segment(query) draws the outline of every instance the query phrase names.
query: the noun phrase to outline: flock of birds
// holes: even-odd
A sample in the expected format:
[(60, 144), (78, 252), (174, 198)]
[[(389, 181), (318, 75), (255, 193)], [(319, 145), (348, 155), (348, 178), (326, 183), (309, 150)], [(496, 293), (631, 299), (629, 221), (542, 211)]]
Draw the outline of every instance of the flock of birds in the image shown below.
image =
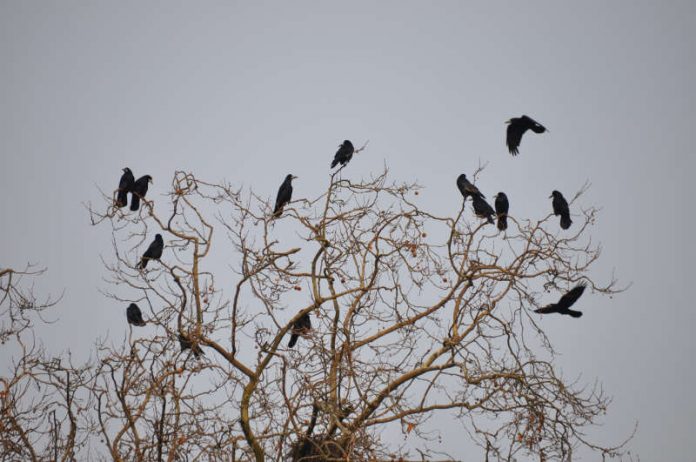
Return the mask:
[[(495, 209), (486, 201), (485, 196), (477, 187), (468, 180), (465, 174), (460, 174), (457, 179), (456, 184), (465, 202), (471, 196), (474, 214), (492, 224), (497, 217), (497, 228), (502, 231), (506, 230), (509, 207), (508, 196), (502, 191), (494, 196)], [(130, 210), (135, 211), (139, 209), (141, 199), (145, 198), (152, 177), (146, 174), (136, 180), (131, 170), (126, 166), (120, 179), (115, 202), (116, 207), (122, 208), (128, 204), (128, 194), (131, 194)], [(506, 144), (511, 155), (518, 155), (522, 137), (528, 130), (538, 134), (546, 132), (546, 128), (528, 116), (524, 115), (507, 121)], [(534, 311), (542, 314), (557, 313), (577, 318), (582, 317), (582, 312), (569, 309), (585, 291), (585, 284), (579, 284), (561, 297), (558, 302), (547, 305)], [(274, 219), (281, 216), (284, 208), (292, 199), (293, 190), (292, 181), (299, 177), (288, 174), (279, 188), (272, 215)], [(554, 190), (551, 195), (553, 214), (560, 217), (560, 225), (563, 230), (569, 229), (572, 224), (568, 203), (560, 191)], [(137, 266), (138, 270), (144, 270), (150, 260), (159, 260), (163, 254), (164, 242), (161, 234), (157, 234), (142, 256)], [(308, 336), (312, 328), (309, 314), (305, 314), (294, 323), (290, 331), (291, 335), (288, 347), (293, 348), (300, 336)], [(331, 169), (339, 165), (343, 168), (349, 163), (356, 151), (351, 141), (345, 140), (339, 147), (331, 164)], [(135, 303), (131, 303), (126, 310), (127, 320), (132, 326), (145, 326), (141, 310)], [(178, 338), (182, 351), (190, 348), (196, 357), (204, 354), (200, 347), (179, 333)]]

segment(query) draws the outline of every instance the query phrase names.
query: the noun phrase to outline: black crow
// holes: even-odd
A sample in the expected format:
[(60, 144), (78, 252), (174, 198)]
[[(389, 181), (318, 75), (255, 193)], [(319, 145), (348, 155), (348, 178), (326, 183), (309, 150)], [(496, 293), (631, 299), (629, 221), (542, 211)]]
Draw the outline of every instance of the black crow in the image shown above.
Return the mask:
[(127, 316), (127, 320), (129, 324), (136, 326), (145, 326), (146, 324), (142, 317), (141, 311), (135, 303), (131, 303), (128, 307), (126, 312)]
[(355, 151), (353, 144), (348, 140), (344, 140), (343, 144), (340, 145), (331, 164), (331, 168), (333, 168), (340, 163), (343, 166), (347, 164), (351, 160), (353, 155)]
[(549, 198), (553, 198), (552, 204), (554, 215), (556, 216), (561, 215), (560, 225), (563, 230), (567, 229), (571, 226), (572, 222), (570, 216), (569, 207), (567, 201), (559, 191), (554, 190)]
[(131, 199), (131, 204), (130, 209), (133, 211), (137, 211), (139, 207), (140, 203), (140, 199), (144, 199), (148, 190), (149, 183), (152, 183), (152, 177), (149, 175), (145, 175), (136, 180), (133, 185)]
[(474, 212), (478, 217), (487, 219), (488, 223), (494, 224), (493, 216), (495, 212), (492, 207), (488, 204), (481, 194), (472, 194)]
[(468, 181), (465, 174), (460, 174), (457, 179), (457, 186), (465, 200), (470, 195), (477, 196), (475, 195), (480, 195), (481, 197), (485, 197), (479, 190), (477, 187)]
[(557, 313), (577, 318), (581, 317), (583, 313), (579, 311), (571, 310), (570, 308), (580, 297), (583, 293), (586, 287), (584, 284), (580, 284), (562, 296), (558, 302), (553, 304), (550, 304), (541, 308), (534, 310), (535, 312), (543, 314), (552, 313)]
[(273, 214), (274, 217), (279, 217), (282, 213), (284, 206), (291, 201), (292, 197), (293, 189), (292, 184), (292, 180), (298, 178), (298, 177), (291, 174), (288, 174), (285, 178), (278, 191), (277, 197)]
[(507, 230), (507, 219), (509, 208), (509, 204), (507, 196), (504, 192), (499, 192), (495, 197), (495, 207), (497, 218), (497, 226), (499, 230)]
[(526, 131), (530, 129), (538, 134), (545, 133), (546, 128), (529, 117), (525, 115), (518, 118), (513, 118), (505, 122), (508, 124), (506, 142), (510, 153), (514, 156), (519, 153), (518, 149), (523, 135)]
[(291, 337), (287, 347), (293, 348), (297, 341), (300, 335), (304, 336), (308, 335), (312, 328), (311, 324), (311, 320), (309, 314), (307, 313), (296, 321), (293, 325), (291, 329)]
[(182, 335), (178, 333), (178, 338), (180, 346), (182, 352), (187, 349), (191, 349), (195, 357), (198, 358), (202, 355), (206, 355), (205, 354), (198, 344), (194, 344), (188, 339)]
[(163, 252), (164, 244), (161, 234), (156, 234), (155, 239), (151, 243), (143, 255), (140, 262), (138, 266), (139, 269), (144, 269), (147, 265), (149, 260), (159, 260), (161, 257)]
[(134, 184), (134, 176), (131, 170), (127, 167), (123, 169), (123, 173), (120, 179), (119, 184), (116, 203), (115, 205), (120, 208), (125, 206), (128, 204), (128, 200), (127, 196), (129, 192), (132, 192)]

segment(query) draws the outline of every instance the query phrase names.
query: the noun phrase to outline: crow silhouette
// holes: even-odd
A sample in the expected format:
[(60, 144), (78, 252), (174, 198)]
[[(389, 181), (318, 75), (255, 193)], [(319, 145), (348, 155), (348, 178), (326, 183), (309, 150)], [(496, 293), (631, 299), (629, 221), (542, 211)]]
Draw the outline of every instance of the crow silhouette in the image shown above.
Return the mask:
[(584, 284), (579, 284), (561, 297), (557, 303), (547, 305), (541, 308), (534, 310), (535, 312), (543, 314), (553, 313), (557, 313), (577, 318), (581, 317), (583, 313), (579, 311), (571, 310), (570, 308), (580, 297), (583, 293), (586, 287)]
[(480, 194), (474, 194), (472, 196), (475, 215), (481, 218), (487, 218), (488, 223), (494, 224), (493, 215), (496, 213), (493, 209)]
[(142, 314), (140, 309), (135, 303), (131, 303), (128, 307), (126, 312), (127, 318), (128, 323), (135, 326), (145, 326), (146, 324), (142, 317)]
[(481, 197), (485, 197), (479, 190), (475, 185), (468, 181), (465, 174), (460, 174), (457, 179), (457, 186), (465, 201), (468, 196), (480, 195)]
[(149, 260), (159, 260), (161, 257), (163, 252), (164, 244), (161, 234), (156, 234), (155, 239), (151, 243), (143, 255), (140, 262), (138, 266), (139, 269), (145, 269), (147, 265)]
[(128, 200), (127, 196), (129, 192), (132, 192), (135, 180), (132, 171), (127, 167), (123, 169), (123, 173), (120, 179), (119, 184), (116, 203), (115, 205), (120, 208), (125, 206), (128, 204)]
[(559, 191), (554, 190), (549, 198), (553, 198), (552, 203), (554, 215), (556, 216), (560, 215), (560, 225), (563, 230), (567, 229), (572, 225), (572, 221), (570, 217), (569, 207), (567, 201)]
[(498, 229), (502, 231), (507, 229), (507, 219), (509, 208), (509, 204), (507, 196), (504, 192), (499, 192), (495, 197), (495, 207), (497, 218), (497, 225)]
[(293, 189), (292, 184), (292, 180), (299, 177), (289, 174), (285, 177), (284, 181), (281, 185), (278, 192), (274, 209), (273, 216), (277, 218), (281, 216), (284, 206), (291, 201), (292, 197)]
[(300, 335), (304, 336), (308, 335), (312, 328), (309, 312), (301, 317), (295, 322), (291, 328), (291, 336), (288, 345), (289, 348), (293, 348), (297, 341)]
[(339, 147), (331, 164), (331, 168), (333, 168), (340, 163), (343, 166), (347, 164), (351, 160), (353, 155), (355, 151), (353, 144), (349, 140), (345, 140)]
[(178, 338), (182, 352), (188, 349), (191, 349), (195, 357), (198, 358), (202, 355), (206, 355), (205, 354), (198, 344), (193, 344), (189, 339), (182, 335), (178, 333)]
[(140, 200), (145, 198), (148, 188), (149, 184), (152, 183), (152, 177), (149, 175), (145, 175), (136, 180), (133, 185), (131, 192), (131, 203), (130, 210), (135, 211), (139, 210)]
[(529, 129), (538, 134), (545, 133), (546, 128), (531, 118), (525, 115), (518, 118), (512, 118), (505, 123), (508, 123), (506, 140), (507, 146), (511, 155), (516, 156), (519, 152), (519, 147), (523, 134)]

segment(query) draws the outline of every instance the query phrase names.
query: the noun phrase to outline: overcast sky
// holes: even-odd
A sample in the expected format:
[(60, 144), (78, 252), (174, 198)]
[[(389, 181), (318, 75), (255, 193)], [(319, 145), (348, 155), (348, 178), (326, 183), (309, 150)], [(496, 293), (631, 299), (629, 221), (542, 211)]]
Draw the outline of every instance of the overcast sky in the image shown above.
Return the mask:
[[(583, 203), (603, 207), (592, 237), (605, 249), (594, 274), (606, 280), (613, 270), (630, 291), (612, 298), (594, 295), (585, 300), (585, 316), (577, 322), (554, 318), (544, 322), (558, 349), (564, 374), (592, 383), (597, 378), (614, 399), (602, 428), (592, 433), (606, 443), (626, 438), (637, 420), (640, 428), (630, 448), (644, 461), (694, 461), (696, 308), (687, 295), (694, 278), (693, 206), (689, 184), (696, 168), (693, 137), (696, 129), (696, 2), (378, 2), (73, 2), (0, 1), (0, 266), (20, 267), (32, 261), (50, 269), (38, 286), (43, 292), (66, 292), (60, 306), (61, 322), (43, 333), (43, 341), (52, 348), (88, 351), (96, 335), (124, 332), (123, 309), (98, 293), (104, 286), (101, 256), (110, 257), (110, 233), (106, 227), (91, 228), (82, 202), (99, 200), (98, 187), (112, 191), (124, 166), (154, 176), (153, 199), (164, 192), (175, 169), (191, 170), (201, 178), (250, 185), (271, 198), (287, 172), (301, 176), (294, 188), (298, 196), (314, 196), (326, 183), (328, 165), (339, 142), (348, 137), (357, 144), (370, 140), (369, 150), (351, 163), (348, 172), (357, 179), (388, 166), (395, 180), (416, 180), (426, 187), (422, 201), (439, 214), (452, 212), (456, 175), (489, 162), (478, 186), (491, 194), (504, 189), (510, 198), (512, 213), (535, 217), (547, 213), (551, 188), (573, 193), (588, 179), (593, 185)], [(517, 159), (507, 155), (504, 144), (505, 119), (529, 113), (550, 129), (550, 134), (525, 136)], [(449, 439), (446, 448), (459, 457), (457, 441)]]

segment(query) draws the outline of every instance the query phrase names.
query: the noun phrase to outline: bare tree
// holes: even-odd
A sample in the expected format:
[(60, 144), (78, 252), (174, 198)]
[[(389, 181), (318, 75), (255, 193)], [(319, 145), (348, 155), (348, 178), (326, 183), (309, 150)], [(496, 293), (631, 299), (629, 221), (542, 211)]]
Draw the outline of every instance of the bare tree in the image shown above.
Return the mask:
[[(601, 254), (587, 236), (598, 210), (579, 206), (584, 188), (570, 202), (580, 215), (571, 231), (561, 233), (551, 214), (533, 220), (510, 216), (510, 227), (504, 234), (474, 216), (453, 191), (453, 216), (437, 216), (418, 206), (419, 185), (390, 183), (387, 172), (358, 183), (332, 174), (327, 190), (316, 198), (294, 200), (279, 218), (272, 218), (270, 203), (252, 192), (199, 180), (192, 173), (176, 172), (166, 201), (149, 198), (135, 215), (109, 205), (113, 199), (106, 195), (107, 212), (91, 211), (93, 224), (111, 224), (115, 259), (105, 262), (112, 286), (107, 295), (120, 302), (136, 302), (144, 307), (149, 326), (131, 331), (121, 346), (99, 345), (99, 361), (91, 386), (101, 438), (113, 460), (378, 460), (417, 455), (422, 461), (441, 456), (428, 447), (435, 437), (426, 424), (435, 414), (446, 413), (457, 420), (490, 460), (511, 460), (520, 454), (546, 460), (570, 460), (573, 449), (581, 444), (608, 456), (617, 455), (622, 445), (605, 449), (586, 439), (583, 430), (605, 412), (608, 401), (600, 388), (569, 382), (556, 371), (553, 347), (532, 310), (581, 281), (594, 293), (609, 294), (617, 291), (615, 280), (600, 285), (591, 279), (590, 268)], [(165, 254), (145, 270), (136, 269), (139, 258), (155, 232), (165, 235)], [(388, 447), (379, 437), (381, 431), (396, 424), (416, 449)], [(285, 347), (294, 323), (309, 314), (313, 329), (292, 349)]]
[(27, 283), (42, 274), (44, 270), (29, 266), (21, 271), (8, 268), (0, 269), (0, 336), (3, 358), (11, 358), (8, 370), (0, 374), (0, 461), (29, 460), (33, 461), (46, 460), (62, 461), (75, 460), (76, 452), (87, 445), (89, 431), (77, 416), (90, 407), (85, 387), (91, 380), (88, 366), (75, 367), (69, 355), (49, 355), (35, 337), (35, 322), (50, 323), (43, 316), (58, 300), (36, 298), (33, 285)]

